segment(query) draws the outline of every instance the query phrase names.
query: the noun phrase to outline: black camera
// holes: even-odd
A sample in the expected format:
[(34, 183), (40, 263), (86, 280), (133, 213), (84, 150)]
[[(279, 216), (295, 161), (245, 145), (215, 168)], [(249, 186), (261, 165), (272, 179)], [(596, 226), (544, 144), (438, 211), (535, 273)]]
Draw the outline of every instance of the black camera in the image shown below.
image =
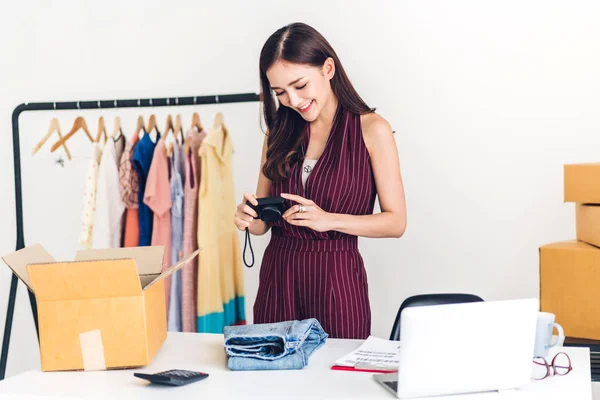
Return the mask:
[(254, 205), (248, 201), (247, 202), (248, 205), (258, 213), (258, 219), (267, 222), (273, 222), (279, 220), (283, 214), (286, 210), (285, 203), (285, 199), (279, 196), (273, 197), (265, 197), (256, 199), (259, 205)]

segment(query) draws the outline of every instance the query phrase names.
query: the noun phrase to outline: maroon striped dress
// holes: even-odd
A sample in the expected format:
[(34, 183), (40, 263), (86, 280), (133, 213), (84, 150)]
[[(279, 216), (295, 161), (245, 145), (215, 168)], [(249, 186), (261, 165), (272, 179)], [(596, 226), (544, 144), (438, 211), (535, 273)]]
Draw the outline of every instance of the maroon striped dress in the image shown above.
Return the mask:
[[(335, 231), (319, 232), (303, 227), (297, 227), (281, 220), (272, 224), (271, 240), (265, 252), (261, 267), (257, 297), (254, 307), (254, 323), (263, 323), (316, 318), (331, 338), (352, 338), (363, 339), (369, 337), (371, 326), (371, 314), (369, 301), (367, 276), (357, 244), (358, 237)], [(291, 193), (310, 199), (327, 212), (358, 215), (372, 214), (376, 195), (375, 183), (368, 152), (363, 139), (360, 116), (347, 111), (340, 105), (337, 109), (325, 149), (308, 177), (305, 190), (301, 181), (303, 159), (292, 166), (289, 179), (272, 183), (272, 195)], [(310, 131), (307, 127), (302, 144), (303, 155), (308, 147)]]

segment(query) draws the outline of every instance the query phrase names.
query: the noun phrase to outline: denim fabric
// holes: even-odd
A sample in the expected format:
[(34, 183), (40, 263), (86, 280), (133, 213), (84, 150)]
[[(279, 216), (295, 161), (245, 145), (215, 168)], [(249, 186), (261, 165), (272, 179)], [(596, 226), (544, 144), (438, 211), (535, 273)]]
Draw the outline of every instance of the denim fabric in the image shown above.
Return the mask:
[(272, 370), (301, 369), (308, 364), (308, 359), (312, 353), (324, 344), (328, 335), (315, 318), (298, 321), (289, 321), (276, 323), (235, 326), (224, 327), (225, 350), (228, 356), (228, 368), (234, 371), (247, 370)]

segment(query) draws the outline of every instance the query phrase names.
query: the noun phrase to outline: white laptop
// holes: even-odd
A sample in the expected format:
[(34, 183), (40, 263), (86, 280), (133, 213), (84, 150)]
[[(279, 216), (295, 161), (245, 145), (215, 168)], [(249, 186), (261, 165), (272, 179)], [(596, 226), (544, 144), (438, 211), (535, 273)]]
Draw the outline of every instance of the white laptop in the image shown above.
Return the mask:
[(411, 398), (515, 389), (523, 386), (531, 380), (534, 347), (539, 303), (537, 299), (514, 300), (423, 306), (405, 308), (401, 315), (399, 374), (375, 374), (374, 379), (400, 398)]

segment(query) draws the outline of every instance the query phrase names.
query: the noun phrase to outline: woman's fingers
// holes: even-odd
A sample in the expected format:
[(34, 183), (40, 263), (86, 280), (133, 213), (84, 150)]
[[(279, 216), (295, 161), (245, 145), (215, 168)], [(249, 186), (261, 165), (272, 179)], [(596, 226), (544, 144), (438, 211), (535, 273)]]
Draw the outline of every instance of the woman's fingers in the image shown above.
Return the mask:
[(248, 223), (252, 223), (254, 219), (252, 216), (247, 215), (243, 215), (239, 218), (243, 221)]
[(234, 223), (238, 230), (243, 230), (249, 226), (251, 224), (239, 218), (235, 218)]
[(306, 219), (302, 220), (303, 219), (291, 219), (287, 221), (292, 225), (299, 226), (303, 226), (307, 227), (312, 222)]
[(244, 205), (242, 208), (242, 212), (245, 214), (250, 216), (254, 218), (257, 218), (258, 216), (257, 212), (252, 208), (249, 206), (245, 204)]
[(299, 205), (295, 205), (286, 210), (286, 211), (282, 216), (283, 219), (287, 218), (292, 215), (299, 212), (300, 208)]
[(303, 205), (308, 205), (313, 204), (312, 201), (297, 195), (283, 193), (282, 192), (281, 197), (285, 199), (290, 200)]
[(297, 205), (292, 207), (296, 210), (295, 211), (291, 213), (286, 217), (285, 218), (289, 220), (294, 219), (299, 220), (303, 220), (310, 219), (311, 217), (310, 210), (311, 212), (311, 206), (307, 206)]
[(255, 206), (259, 205), (256, 199), (256, 195), (251, 194), (247, 193), (244, 193), (244, 201), (248, 201)]
[(243, 230), (251, 224), (254, 220), (255, 219), (250, 216), (246, 215), (239, 215), (235, 217), (234, 223), (238, 229)]

